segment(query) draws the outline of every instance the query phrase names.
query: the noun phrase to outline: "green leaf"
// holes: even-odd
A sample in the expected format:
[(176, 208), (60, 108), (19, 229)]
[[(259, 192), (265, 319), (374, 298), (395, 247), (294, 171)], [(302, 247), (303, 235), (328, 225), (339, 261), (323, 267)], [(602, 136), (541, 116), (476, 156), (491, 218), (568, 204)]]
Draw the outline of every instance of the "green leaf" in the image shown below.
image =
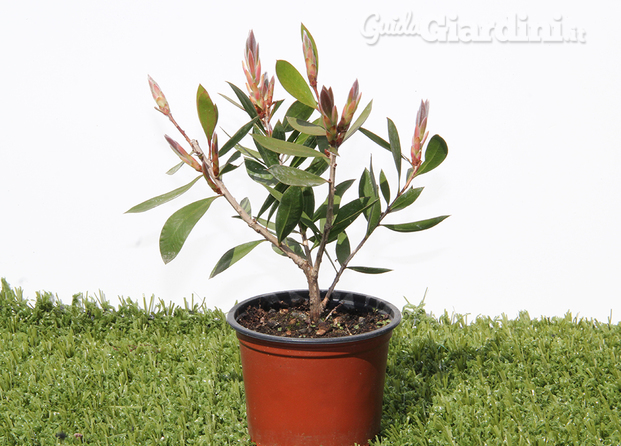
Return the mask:
[(342, 232), (352, 223), (358, 218), (360, 214), (376, 203), (368, 198), (360, 198), (344, 205), (340, 209), (334, 220), (333, 226), (330, 232), (328, 241), (329, 243), (337, 240), (339, 234)]
[(246, 158), (244, 162), (248, 176), (253, 180), (261, 184), (271, 186), (276, 185), (278, 181), (274, 177), (267, 169), (264, 165), (252, 159)]
[(415, 222), (400, 224), (388, 224), (382, 225), (389, 229), (398, 232), (413, 232), (425, 230), (430, 228), (436, 225), (448, 217), (448, 215)]
[(303, 210), (302, 190), (298, 187), (289, 187), (283, 194), (278, 209), (275, 221), (276, 233), (279, 243), (286, 238), (298, 224), (301, 218)]
[(344, 141), (354, 134), (366, 121), (370, 114), (372, 109), (372, 102), (371, 100), (356, 120), (350, 127), (346, 133), (345, 138), (344, 136)]
[(380, 172), (380, 188), (383, 196), (386, 202), (386, 203), (390, 203), (390, 187), (384, 172), (382, 169)]
[(168, 175), (172, 175), (176, 173), (185, 163), (186, 162), (182, 161), (170, 169), (165, 173)]
[(288, 62), (284, 60), (278, 60), (276, 63), (276, 73), (279, 80), (284, 89), (296, 99), (306, 105), (314, 109), (318, 106), (308, 84), (296, 68)]
[(240, 165), (236, 165), (232, 163), (241, 157), (241, 152), (237, 151), (231, 155), (227, 160), (225, 164), (220, 166), (220, 175), (222, 176), (229, 172), (230, 172), (240, 167)]
[(397, 198), (391, 207), (391, 212), (397, 211), (405, 208), (411, 205), (419, 196), (424, 188), (422, 187), (414, 188), (410, 187), (407, 191)]
[(221, 93), (219, 93), (219, 95), (241, 110), (243, 111), (245, 109), (240, 104), (231, 98)]
[(326, 158), (314, 158), (311, 162), (308, 168), (304, 170), (308, 172), (317, 175), (321, 175), (327, 171), (329, 167), (329, 160)]
[(417, 173), (419, 175), (426, 173), (434, 169), (440, 165), (448, 155), (448, 147), (443, 138), (438, 135), (434, 135), (430, 140), (425, 151), (425, 160), (421, 165)]
[(257, 217), (261, 216), (266, 210), (270, 209), (270, 213), (267, 219), (268, 221), (271, 217), (282, 197), (282, 194), (289, 186), (282, 183), (278, 183), (274, 188), (264, 184), (263, 185), (266, 189), (270, 195), (268, 196), (258, 212)]
[[(253, 132), (253, 141), (260, 155), (259, 159), (263, 161), (266, 166), (278, 165), (280, 162), (280, 158), (277, 152), (273, 151), (261, 144), (259, 142), (254, 136), (258, 136), (263, 137), (263, 135), (257, 134), (258, 130), (255, 128)], [(273, 139), (272, 137), (268, 139)]]
[(218, 111), (216, 106), (211, 99), (209, 95), (202, 85), (199, 85), (197, 93), (197, 109), (200, 122), (208, 140), (211, 141), (218, 118)]
[(345, 232), (341, 232), (338, 236), (337, 240), (336, 249), (336, 253), (337, 259), (342, 266), (344, 264), (351, 253), (351, 249), (349, 239)]
[(326, 136), (317, 136), (316, 138), (318, 150), (322, 153), (326, 153), (326, 151), (330, 151), (332, 149), (331, 148), (330, 144), (329, 144)]
[(291, 117), (287, 117), (287, 121), (292, 128), (300, 132), (308, 135), (321, 136), (325, 136), (326, 132), (324, 128), (318, 125), (313, 124), (306, 121)]
[(248, 198), (246, 197), (241, 200), (240, 205), (245, 212), (250, 216), (252, 216), (251, 204)]
[(286, 134), (285, 129), (281, 121), (279, 119), (274, 126), (273, 129), (271, 136), (273, 138), (283, 141), (286, 139)]
[(379, 223), (380, 219), (381, 209), (379, 199), (379, 195), (372, 168), (372, 162), (369, 170), (367, 169), (364, 170), (359, 183), (359, 196), (362, 198), (367, 197), (376, 202), (376, 203), (365, 211), (364, 215), (368, 222), (367, 229), (367, 235), (372, 233)]
[(196, 178), (186, 185), (164, 194), (158, 196), (141, 203), (133, 207), (124, 213), (138, 213), (147, 211), (167, 202), (172, 200), (178, 197), (187, 191), (203, 176), (201, 175)]
[(358, 272), (368, 274), (380, 274), (392, 271), (392, 269), (383, 268), (367, 267), (352, 266), (347, 268), (348, 269)]
[[(315, 110), (315, 109), (308, 106), (296, 100), (290, 106), (285, 114), (286, 118), (295, 118), (307, 121)], [(286, 133), (293, 130), (286, 119), (284, 123)]]
[(230, 149), (235, 147), (248, 133), (252, 129), (253, 125), (258, 121), (258, 117), (253, 119), (240, 128), (219, 150), (219, 156), (221, 157), (225, 155)]
[(218, 274), (224, 271), (252, 251), (254, 248), (265, 240), (256, 241), (245, 243), (237, 246), (227, 251), (220, 259), (215, 266), (211, 273), (209, 278), (212, 278)]
[(360, 128), (360, 132), (362, 133), (370, 139), (381, 147), (389, 151), (391, 151), (390, 143), (385, 140), (374, 133), (364, 128)]
[(167, 220), (162, 229), (159, 242), (161, 255), (163, 260), (166, 264), (173, 260), (179, 253), (192, 229), (209, 208), (211, 204), (218, 196), (197, 201), (180, 209), (176, 212)]
[[(299, 256), (304, 258), (306, 255), (303, 248), (301, 244), (294, 239), (289, 237), (288, 237), (281, 243), (283, 243)], [(278, 248), (274, 245), (271, 245), (274, 252), (285, 257), (286, 255), (282, 250)]]
[(390, 144), (390, 148), (393, 155), (394, 160), (397, 171), (399, 184), (400, 184), (401, 170), (401, 148), (400, 141), (397, 129), (393, 121), (388, 118), (387, 120), (388, 124), (388, 131)]
[(326, 183), (327, 181), (321, 177), (300, 169), (279, 165), (273, 165), (267, 170), (280, 182), (291, 186), (314, 187)]
[(281, 140), (258, 134), (252, 134), (253, 138), (261, 145), (267, 149), (277, 153), (294, 156), (307, 157), (315, 157), (328, 158), (321, 152), (303, 145)]
[(313, 189), (310, 187), (304, 187), (302, 190), (302, 195), (303, 213), (306, 217), (306, 220), (310, 220), (310, 216), (314, 215), (315, 207), (315, 199)]
[[(335, 193), (334, 197), (333, 210), (334, 214), (338, 213), (341, 200), (343, 195), (351, 186), (356, 180), (346, 180), (339, 184), (335, 188)], [(325, 219), (327, 210), (327, 197), (318, 209), (317, 209), (312, 218), (313, 221), (317, 221), (320, 219)]]
[[(236, 151), (240, 154), (244, 155), (244, 156), (252, 158), (256, 160), (260, 160), (262, 159), (261, 154), (260, 152), (253, 150), (238, 143), (234, 147)], [(256, 141), (255, 144), (256, 146)]]
[(234, 92), (237, 97), (240, 101), (244, 109), (252, 119), (256, 118), (258, 115), (254, 106), (246, 94), (239, 88), (233, 84), (229, 82), (227, 82)]
[(273, 197), (275, 200), (280, 201), (282, 197), (282, 192), (273, 188), (266, 186), (264, 186), (267, 190), (271, 197)]

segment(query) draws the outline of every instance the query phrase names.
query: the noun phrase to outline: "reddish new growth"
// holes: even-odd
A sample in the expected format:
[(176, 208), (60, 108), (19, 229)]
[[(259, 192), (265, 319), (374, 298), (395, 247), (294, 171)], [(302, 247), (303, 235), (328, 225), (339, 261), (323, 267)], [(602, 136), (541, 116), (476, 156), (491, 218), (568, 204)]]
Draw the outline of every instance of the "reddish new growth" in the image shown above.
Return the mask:
[(266, 127), (268, 134), (271, 134), (271, 127), (269, 122), (273, 111), (273, 96), (275, 81), (274, 77), (268, 80), (267, 73), (261, 73), (261, 64), (259, 56), (259, 46), (256, 41), (252, 29), (246, 41), (245, 56), (245, 62), (242, 64), (247, 81), (246, 86), (249, 93), (249, 98), (254, 106), (259, 117)]

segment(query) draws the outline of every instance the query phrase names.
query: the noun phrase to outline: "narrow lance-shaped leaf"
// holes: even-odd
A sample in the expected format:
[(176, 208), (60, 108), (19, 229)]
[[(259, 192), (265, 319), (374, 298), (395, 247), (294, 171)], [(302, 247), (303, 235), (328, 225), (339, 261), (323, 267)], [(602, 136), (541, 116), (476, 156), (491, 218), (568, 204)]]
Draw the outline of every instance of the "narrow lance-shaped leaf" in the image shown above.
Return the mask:
[(232, 136), (229, 139), (220, 149), (219, 154), (220, 157), (224, 156), (230, 149), (235, 147), (248, 133), (252, 129), (253, 125), (257, 122), (258, 118), (254, 118), (243, 126)]
[(380, 188), (383, 196), (386, 202), (386, 203), (390, 203), (391, 194), (390, 191), (390, 187), (387, 179), (383, 170), (381, 170), (380, 173)]
[(390, 148), (393, 155), (394, 160), (397, 171), (399, 183), (400, 185), (401, 169), (401, 148), (400, 141), (397, 129), (393, 121), (387, 118), (388, 126), (388, 131), (390, 144)]
[(325, 135), (326, 133), (325, 129), (322, 127), (297, 118), (287, 117), (287, 121), (292, 128), (300, 132), (308, 135), (321, 136)]
[(219, 93), (219, 95), (241, 110), (243, 111), (244, 109), (242, 105), (241, 105), (233, 99), (221, 93)]
[(208, 209), (213, 201), (218, 197), (216, 196), (197, 201), (180, 209), (176, 212), (167, 220), (162, 229), (160, 236), (160, 252), (164, 263), (168, 263), (176, 257), (183, 246), (189, 234), (196, 224)]
[(372, 108), (372, 100), (369, 103), (354, 122), (348, 130), (345, 135), (344, 140), (345, 141), (354, 134), (357, 130), (361, 128), (361, 127), (370, 115)]
[(370, 139), (381, 147), (389, 151), (391, 151), (390, 143), (385, 140), (379, 136), (365, 128), (360, 128), (360, 132), (362, 133)]
[(200, 122), (208, 140), (211, 141), (218, 118), (218, 111), (216, 106), (211, 99), (209, 95), (202, 85), (199, 85), (197, 93), (197, 109)]
[(279, 183), (273, 188), (263, 183), (263, 185), (266, 189), (270, 195), (266, 199), (262, 205), (258, 213), (257, 212), (257, 217), (261, 216), (269, 209), (270, 211), (266, 220), (270, 220), (278, 205), (282, 197), (282, 194), (289, 186), (282, 183)]
[(266, 148), (277, 153), (294, 156), (307, 157), (317, 157), (328, 158), (321, 152), (300, 144), (293, 143), (262, 135), (257, 134), (253, 134), (253, 139)]
[[(254, 137), (255, 136), (263, 137), (263, 135), (259, 135), (257, 127), (253, 130), (253, 141), (260, 155), (259, 160), (263, 162), (267, 166), (278, 165), (280, 162), (280, 157), (278, 153), (268, 148), (262, 144), (256, 139)], [(273, 139), (276, 141), (280, 141), (273, 138), (268, 138), (269, 140)]]
[(381, 274), (392, 271), (392, 269), (382, 268), (372, 267), (368, 267), (353, 266), (346, 268), (357, 272), (368, 274)]
[(425, 230), (431, 228), (439, 223), (448, 217), (448, 215), (415, 222), (399, 224), (388, 224), (382, 225), (389, 229), (398, 232), (413, 232)]
[(438, 135), (434, 135), (430, 140), (425, 151), (425, 159), (418, 170), (418, 175), (431, 171), (440, 165), (448, 155), (448, 146), (444, 139)]
[(150, 199), (137, 205), (133, 207), (124, 213), (138, 213), (147, 211), (172, 200), (178, 197), (187, 191), (203, 176), (201, 175), (196, 178), (189, 183), (181, 187), (169, 192)]
[(176, 173), (185, 163), (182, 160), (181, 162), (169, 169), (166, 173), (168, 175), (172, 175)]
[(231, 155), (226, 161), (224, 165), (220, 167), (220, 176), (222, 176), (229, 172), (235, 170), (241, 166), (232, 163), (241, 157), (241, 153), (237, 151)]
[[(338, 214), (340, 205), (341, 199), (344, 194), (351, 186), (356, 180), (346, 180), (336, 186), (335, 191), (333, 206), (333, 211), (335, 215)], [(319, 206), (312, 217), (312, 220), (315, 221), (326, 218), (327, 208), (327, 197), (323, 203)]]
[[(280, 202), (280, 201), (282, 198), (282, 192), (279, 191), (275, 189), (264, 185), (264, 186), (272, 198), (273, 197), (276, 201)], [(262, 212), (259, 213), (259, 214), (260, 215)]]
[(283, 194), (278, 209), (275, 221), (276, 233), (279, 243), (286, 238), (298, 224), (302, 216), (303, 208), (302, 190), (298, 187), (289, 187)]
[(410, 187), (407, 191), (397, 198), (391, 207), (391, 212), (398, 211), (403, 209), (411, 205), (418, 198), (422, 191), (423, 187), (414, 188)]
[[(294, 239), (289, 237), (288, 237), (283, 240), (284, 244), (296, 254), (301, 257), (305, 257), (304, 249), (301, 244)], [(273, 251), (278, 254), (282, 256), (288, 256), (280, 249), (272, 244), (271, 246)]]
[(224, 271), (251, 252), (254, 248), (265, 240), (259, 240), (257, 241), (249, 242), (237, 246), (227, 251), (220, 259), (215, 266), (211, 273), (209, 278), (212, 278), (218, 274)]
[[(232, 89), (237, 97), (240, 101), (244, 109), (248, 114), (253, 119), (258, 116), (255, 108), (251, 101), (245, 93), (240, 88), (229, 82), (228, 83)], [(259, 124), (260, 126), (260, 121)]]
[(249, 215), (251, 216), (252, 214), (251, 204), (249, 199), (246, 197), (241, 200), (240, 205), (245, 212)]
[(307, 121), (315, 110), (312, 108), (296, 100), (290, 106), (285, 114), (286, 119), (283, 124), (286, 132), (291, 132), (293, 129), (289, 123), (287, 118), (293, 118), (302, 120)]
[(274, 177), (267, 169), (264, 165), (252, 159), (246, 158), (244, 162), (248, 176), (255, 181), (261, 184), (272, 186), (278, 183), (278, 182)]
[(310, 173), (303, 170), (291, 167), (279, 165), (273, 165), (267, 170), (280, 182), (291, 186), (310, 187), (314, 187), (326, 183), (327, 181), (321, 177)]
[(301, 221), (305, 224), (301, 225), (303, 230), (308, 225), (314, 226), (309, 217), (313, 215), (315, 208), (315, 199), (313, 189), (310, 187), (304, 187), (302, 190), (302, 202), (303, 212)]
[(360, 214), (373, 205), (376, 201), (372, 201), (367, 198), (361, 198), (346, 204), (340, 208), (338, 213), (335, 218), (332, 229), (331, 229), (328, 242), (330, 243), (337, 240), (339, 234), (343, 231), (358, 218)]
[(276, 73), (279, 80), (284, 89), (296, 99), (306, 105), (314, 109), (318, 107), (310, 88), (304, 78), (295, 67), (285, 60), (278, 60), (276, 63)]
[(372, 168), (372, 162), (369, 170), (365, 169), (361, 177), (359, 184), (359, 195), (361, 198), (368, 197), (376, 203), (365, 211), (364, 215), (368, 222), (367, 227), (367, 235), (371, 234), (372, 232), (377, 226), (380, 220), (381, 209), (379, 199), (379, 195)]
[(338, 236), (337, 240), (336, 249), (335, 247), (337, 259), (342, 266), (351, 254), (351, 249), (349, 239), (346, 233), (343, 230)]

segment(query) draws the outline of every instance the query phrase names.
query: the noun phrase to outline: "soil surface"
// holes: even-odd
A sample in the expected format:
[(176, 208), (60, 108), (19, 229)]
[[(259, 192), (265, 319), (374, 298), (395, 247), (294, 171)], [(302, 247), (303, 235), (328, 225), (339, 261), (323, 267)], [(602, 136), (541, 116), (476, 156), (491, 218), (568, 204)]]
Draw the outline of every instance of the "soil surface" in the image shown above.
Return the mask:
[(281, 302), (281, 308), (266, 310), (257, 306), (249, 306), (236, 322), (244, 327), (260, 333), (284, 337), (315, 338), (342, 337), (370, 332), (380, 328), (391, 322), (389, 316), (376, 310), (368, 311), (352, 310), (340, 305), (332, 309), (326, 309), (321, 316), (320, 321), (314, 325), (310, 323), (308, 300), (291, 306)]

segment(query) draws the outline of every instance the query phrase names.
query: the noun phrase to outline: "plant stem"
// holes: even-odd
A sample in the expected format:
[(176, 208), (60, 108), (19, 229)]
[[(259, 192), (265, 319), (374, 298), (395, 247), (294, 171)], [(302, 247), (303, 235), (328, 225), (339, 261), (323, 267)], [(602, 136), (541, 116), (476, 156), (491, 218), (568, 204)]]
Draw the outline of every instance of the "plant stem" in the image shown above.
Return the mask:
[(318, 277), (321, 264), (332, 226), (332, 221), (334, 217), (334, 203), (336, 175), (336, 155), (330, 151), (330, 170), (329, 187), (327, 201), (326, 220), (324, 226), (323, 234), (318, 249), (314, 266), (307, 275), (307, 279), (309, 283), (310, 301), (310, 317), (312, 322), (316, 322), (327, 304), (328, 299), (321, 300), (318, 283)]
[(246, 224), (266, 240), (282, 251), (299, 267), (306, 273), (308, 269), (310, 269), (308, 260), (300, 256), (291, 250), (287, 245), (279, 242), (276, 236), (271, 233), (268, 229), (260, 224), (246, 212), (233, 196), (220, 178), (213, 175), (213, 170), (211, 162), (204, 154), (196, 140), (191, 140), (192, 149), (201, 161), (207, 168), (203, 175), (208, 175), (211, 180), (220, 190), (222, 195), (229, 203), (235, 211)]
[(370, 237), (373, 232), (381, 223), (384, 218), (392, 211), (392, 207), (396, 201), (407, 189), (415, 176), (414, 173), (408, 180), (405, 186), (400, 191), (391, 203), (387, 207), (385, 211), (380, 216), (377, 225), (372, 230), (367, 233), (359, 243), (357, 247), (353, 250), (342, 264), (325, 296), (324, 301), (328, 301), (337, 284), (352, 258), (356, 255)]

